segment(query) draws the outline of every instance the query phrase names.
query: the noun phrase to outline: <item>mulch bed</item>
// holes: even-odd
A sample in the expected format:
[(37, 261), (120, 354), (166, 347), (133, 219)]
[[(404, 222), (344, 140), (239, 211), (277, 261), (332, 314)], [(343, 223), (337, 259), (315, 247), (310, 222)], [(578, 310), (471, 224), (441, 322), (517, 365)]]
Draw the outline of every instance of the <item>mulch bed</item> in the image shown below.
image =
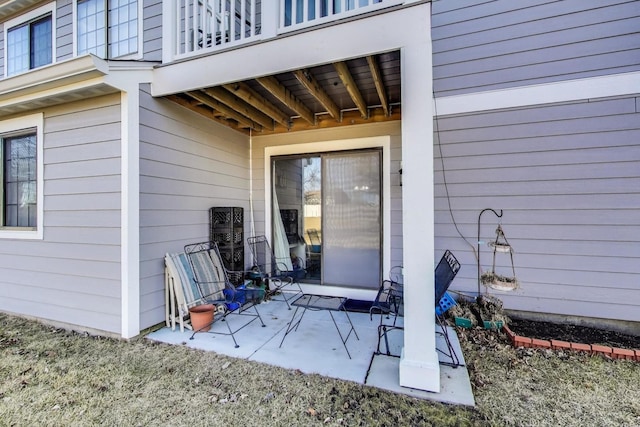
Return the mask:
[(556, 340), (586, 344), (597, 344), (613, 347), (629, 349), (640, 349), (640, 336), (633, 336), (611, 331), (583, 326), (564, 324), (558, 324), (546, 322), (517, 319), (511, 319), (509, 323), (509, 327), (515, 334), (530, 338), (536, 338), (546, 340)]

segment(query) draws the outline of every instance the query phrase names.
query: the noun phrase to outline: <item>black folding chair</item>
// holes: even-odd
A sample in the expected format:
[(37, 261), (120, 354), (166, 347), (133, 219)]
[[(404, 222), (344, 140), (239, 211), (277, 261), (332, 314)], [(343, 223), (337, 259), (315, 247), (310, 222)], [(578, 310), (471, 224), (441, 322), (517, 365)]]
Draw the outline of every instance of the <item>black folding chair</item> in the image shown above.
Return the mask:
[(307, 274), (303, 268), (295, 269), (289, 269), (283, 260), (278, 260), (275, 256), (268, 241), (265, 236), (255, 236), (247, 239), (253, 258), (253, 270), (257, 269), (261, 279), (265, 281), (268, 289), (275, 295), (280, 294), (282, 299), (271, 298), (275, 301), (284, 301), (290, 310), (291, 308), (289, 301), (302, 294), (302, 290), (297, 280)]
[[(435, 303), (437, 307), (460, 269), (460, 264), (453, 254), (447, 249), (436, 267), (435, 272)], [(436, 331), (437, 334), (443, 337), (447, 348), (446, 350), (436, 349), (441, 353), (450, 359), (450, 362), (440, 362), (443, 364), (455, 367), (460, 366), (459, 359), (451, 343), (448, 333), (447, 325), (444, 316), (444, 311), (441, 315), (436, 313), (436, 319), (441, 331)]]

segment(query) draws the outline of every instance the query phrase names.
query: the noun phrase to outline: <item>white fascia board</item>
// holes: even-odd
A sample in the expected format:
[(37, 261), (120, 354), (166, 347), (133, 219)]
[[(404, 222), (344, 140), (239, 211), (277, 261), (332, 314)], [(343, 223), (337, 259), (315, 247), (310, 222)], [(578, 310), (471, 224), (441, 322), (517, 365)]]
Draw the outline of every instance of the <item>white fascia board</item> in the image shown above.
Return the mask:
[(398, 49), (418, 39), (422, 39), (424, 33), (430, 31), (429, 26), (430, 3), (422, 3), (415, 6), (402, 8), (391, 12), (378, 14), (365, 18), (290, 35), (220, 53), (160, 66), (155, 70), (151, 91), (153, 96), (161, 96), (269, 75)]
[(629, 95), (634, 95), (640, 93), (640, 71), (620, 74), (525, 86), (459, 95), (440, 97), (435, 99), (435, 106), (438, 116), (460, 114), (482, 111), (522, 107), (554, 103), (577, 101), (581, 100)]
[(6, 78), (0, 81), (0, 100), (17, 96), (23, 96), (32, 93), (40, 92), (55, 86), (60, 86), (62, 80), (66, 84), (89, 79), (106, 75), (108, 72), (108, 65), (105, 61), (91, 55), (84, 56), (45, 66), (32, 71), (15, 76)]

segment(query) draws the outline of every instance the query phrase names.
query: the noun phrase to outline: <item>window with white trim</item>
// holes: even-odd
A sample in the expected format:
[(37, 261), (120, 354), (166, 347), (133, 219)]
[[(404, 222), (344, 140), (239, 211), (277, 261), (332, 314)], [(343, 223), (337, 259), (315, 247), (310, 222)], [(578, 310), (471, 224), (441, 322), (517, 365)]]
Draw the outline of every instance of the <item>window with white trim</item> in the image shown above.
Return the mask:
[(5, 35), (5, 47), (6, 75), (10, 76), (25, 72), (54, 62), (54, 42), (55, 38), (54, 17), (54, 3), (34, 10), (4, 23)]
[(0, 121), (0, 237), (23, 238), (42, 238), (43, 192), (42, 130), (43, 118), (41, 113), (15, 119)]
[(37, 191), (36, 180), (37, 176), (36, 149), (36, 134), (34, 129), (25, 132), (1, 138), (2, 150), (2, 180), (3, 188), (2, 227), (18, 227), (37, 228)]
[(139, 21), (138, 16), (138, 0), (78, 0), (76, 4), (77, 28), (76, 36), (77, 54), (91, 53), (102, 58), (117, 58), (137, 53), (139, 41), (138, 32)]

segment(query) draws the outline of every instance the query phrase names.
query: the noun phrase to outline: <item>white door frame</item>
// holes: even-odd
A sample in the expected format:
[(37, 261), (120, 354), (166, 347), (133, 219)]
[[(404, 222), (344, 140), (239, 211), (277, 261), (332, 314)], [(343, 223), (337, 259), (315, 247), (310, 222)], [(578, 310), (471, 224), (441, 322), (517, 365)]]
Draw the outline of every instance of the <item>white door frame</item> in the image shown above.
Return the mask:
[[(286, 155), (290, 155), (376, 148), (382, 148), (382, 275), (389, 271), (391, 262), (391, 214), (390, 153), (391, 140), (390, 136), (377, 136), (373, 137), (325, 141), (265, 147), (264, 174), (265, 186), (264, 190), (265, 210), (265, 235), (270, 236), (272, 232), (271, 197), (272, 182), (271, 177), (272, 173), (271, 169), (272, 157)], [(337, 295), (351, 298), (373, 300), (376, 290), (356, 289), (303, 283), (303, 289), (307, 292), (328, 295)]]

